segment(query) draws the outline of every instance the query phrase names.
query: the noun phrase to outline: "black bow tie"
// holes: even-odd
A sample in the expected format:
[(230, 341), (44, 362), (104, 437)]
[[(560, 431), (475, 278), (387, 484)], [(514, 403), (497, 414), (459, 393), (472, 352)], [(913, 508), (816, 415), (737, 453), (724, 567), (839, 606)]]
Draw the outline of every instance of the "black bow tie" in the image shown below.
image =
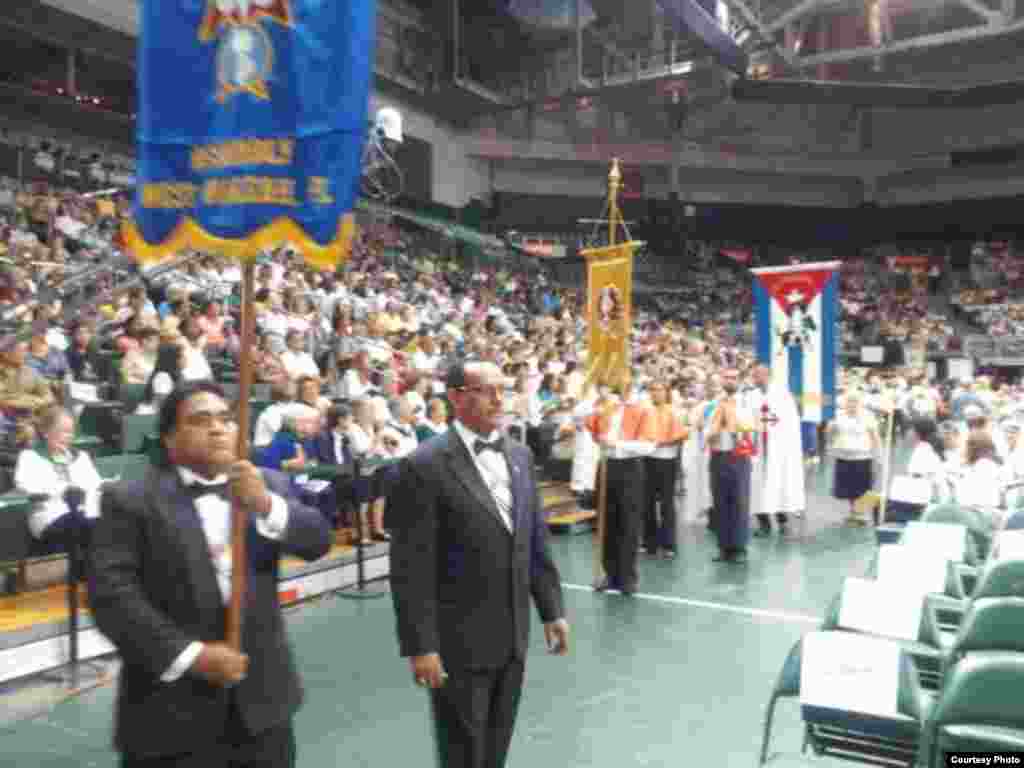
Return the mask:
[(186, 486), (186, 491), (192, 500), (211, 495), (217, 496), (226, 501), (230, 499), (229, 487), (227, 482), (212, 484), (204, 484), (195, 482)]
[(491, 450), (503, 455), (503, 442), (500, 438), (492, 442), (487, 442), (481, 439), (477, 439), (474, 443), (474, 451), (476, 455), (478, 455), (487, 450)]

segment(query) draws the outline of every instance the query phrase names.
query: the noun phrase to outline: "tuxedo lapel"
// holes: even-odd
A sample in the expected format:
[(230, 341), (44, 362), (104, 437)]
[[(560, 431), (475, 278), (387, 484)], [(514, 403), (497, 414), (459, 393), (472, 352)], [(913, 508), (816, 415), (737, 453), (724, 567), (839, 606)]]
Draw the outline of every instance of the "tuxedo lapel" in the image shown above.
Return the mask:
[(187, 562), (187, 570), (200, 616), (223, 616), (222, 599), (210, 553), (209, 546), (201, 521), (193, 502), (176, 472), (172, 470), (157, 470), (155, 477), (158, 490), (154, 502), (162, 515), (167, 519), (178, 536)]
[(449, 465), (453, 473), (470, 495), (483, 507), (490, 511), (492, 518), (507, 532), (507, 528), (500, 514), (496, 501), (484, 481), (475, 463), (463, 441), (454, 429), (450, 429), (442, 439), (447, 441), (446, 449)]
[(517, 454), (514, 450), (509, 437), (503, 436), (503, 449), (510, 476), (510, 487), (512, 495), (512, 508), (510, 513), (514, 528), (513, 533), (517, 535), (524, 530), (523, 511), (530, 497), (525, 493), (525, 467), (521, 466), (521, 462), (516, 458)]

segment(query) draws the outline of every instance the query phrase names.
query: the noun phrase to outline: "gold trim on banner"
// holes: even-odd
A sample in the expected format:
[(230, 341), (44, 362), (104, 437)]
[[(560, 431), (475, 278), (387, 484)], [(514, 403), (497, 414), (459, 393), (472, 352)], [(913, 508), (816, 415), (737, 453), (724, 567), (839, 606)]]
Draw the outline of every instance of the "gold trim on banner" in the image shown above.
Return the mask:
[(300, 252), (306, 262), (323, 269), (332, 269), (345, 262), (349, 258), (356, 229), (353, 212), (340, 216), (338, 230), (335, 239), (326, 245), (317, 244), (295, 221), (285, 217), (280, 217), (243, 239), (223, 238), (212, 234), (190, 217), (185, 217), (162, 243), (150, 244), (145, 240), (133, 221), (125, 222), (123, 233), (127, 251), (138, 261), (145, 264), (157, 262), (168, 256), (187, 249), (214, 251), (240, 262), (252, 260), (262, 253), (287, 243)]

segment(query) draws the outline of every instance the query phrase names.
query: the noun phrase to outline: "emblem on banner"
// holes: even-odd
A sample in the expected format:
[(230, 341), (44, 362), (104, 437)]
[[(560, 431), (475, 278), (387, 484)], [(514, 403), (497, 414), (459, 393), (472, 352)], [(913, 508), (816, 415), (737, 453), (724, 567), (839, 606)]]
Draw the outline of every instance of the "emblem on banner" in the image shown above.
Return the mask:
[(782, 296), (782, 306), (787, 318), (785, 323), (776, 328), (776, 332), (782, 344), (782, 350), (786, 347), (803, 347), (811, 345), (813, 336), (817, 329), (813, 319), (808, 313), (808, 299), (803, 292), (795, 289)]
[(207, 0), (207, 9), (198, 33), (199, 40), (204, 43), (220, 38), (216, 61), (216, 74), (219, 86), (217, 101), (222, 103), (235, 94), (244, 92), (262, 100), (269, 100), (268, 83), (273, 74), (274, 54), (272, 39), (262, 24), (265, 19), (289, 27), (293, 24), (290, 0)]
[(598, 323), (602, 331), (608, 333), (616, 331), (622, 320), (623, 314), (622, 299), (618, 287), (613, 284), (609, 284), (600, 290), (598, 302)]

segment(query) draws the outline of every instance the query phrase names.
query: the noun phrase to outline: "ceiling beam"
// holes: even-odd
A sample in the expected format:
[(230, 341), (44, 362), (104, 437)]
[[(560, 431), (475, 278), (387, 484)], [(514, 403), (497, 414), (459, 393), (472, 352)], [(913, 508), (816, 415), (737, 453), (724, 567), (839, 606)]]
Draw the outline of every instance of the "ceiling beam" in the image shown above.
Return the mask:
[(1006, 25), (1012, 24), (1016, 15), (1016, 0), (1002, 0), (1001, 6), (1002, 18), (1002, 22)]
[(724, 170), (809, 176), (825, 176), (858, 178), (867, 175), (884, 175), (912, 170), (944, 169), (951, 166), (949, 152), (918, 156), (895, 155), (882, 152), (863, 152), (836, 154), (792, 154), (734, 153), (704, 148), (697, 145), (681, 146), (677, 143), (660, 142), (576, 145), (535, 140), (497, 139), (466, 136), (462, 141), (467, 155), (494, 161), (604, 165), (616, 157), (627, 166), (679, 166), (692, 169)]
[(605, 31), (590, 27), (584, 27), (584, 35), (592, 37), (605, 51), (614, 56), (627, 61), (631, 61), (632, 55), (621, 50)]
[(720, 27), (717, 20), (695, 0), (657, 0), (670, 26), (678, 32), (685, 32), (698, 39), (705, 49), (712, 53), (719, 65), (743, 76), (748, 70), (750, 55), (740, 47), (733, 38)]
[(1003, 17), (1002, 11), (997, 11), (990, 9), (980, 0), (957, 0), (964, 7), (978, 15), (991, 25), (997, 25), (1002, 23)]
[[(829, 7), (833, 7), (847, 4), (850, 0), (802, 0), (800, 2), (771, 21), (764, 24), (765, 30), (769, 33), (773, 34), (782, 30), (792, 23), (816, 11)], [(964, 7), (977, 14), (989, 24), (1001, 24), (1007, 18), (1006, 24), (1012, 22), (1013, 12), (1007, 16), (1004, 6), (1003, 11), (996, 11), (988, 8), (982, 0), (956, 0)], [(1003, 0), (1004, 3), (1014, 3), (1016, 0)], [(730, 3), (734, 0), (725, 0)]]
[(744, 0), (725, 0), (726, 4), (739, 12), (746, 22), (754, 27), (757, 32), (764, 41), (773, 43), (773, 49), (786, 63), (792, 69), (797, 68), (794, 53), (779, 45), (775, 42), (775, 33), (768, 29), (759, 16), (753, 12)]
[(915, 52), (957, 43), (968, 42), (1004, 36), (1024, 30), (1024, 20), (1020, 20), (1006, 26), (979, 26), (898, 40), (881, 46), (865, 46), (831, 51), (798, 58), (797, 62), (801, 69), (812, 68), (822, 64), (852, 61), (899, 53)]
[(823, 0), (803, 0), (771, 22), (765, 25), (766, 29), (769, 33), (773, 34), (783, 29), (804, 16), (816, 10), (824, 4)]

